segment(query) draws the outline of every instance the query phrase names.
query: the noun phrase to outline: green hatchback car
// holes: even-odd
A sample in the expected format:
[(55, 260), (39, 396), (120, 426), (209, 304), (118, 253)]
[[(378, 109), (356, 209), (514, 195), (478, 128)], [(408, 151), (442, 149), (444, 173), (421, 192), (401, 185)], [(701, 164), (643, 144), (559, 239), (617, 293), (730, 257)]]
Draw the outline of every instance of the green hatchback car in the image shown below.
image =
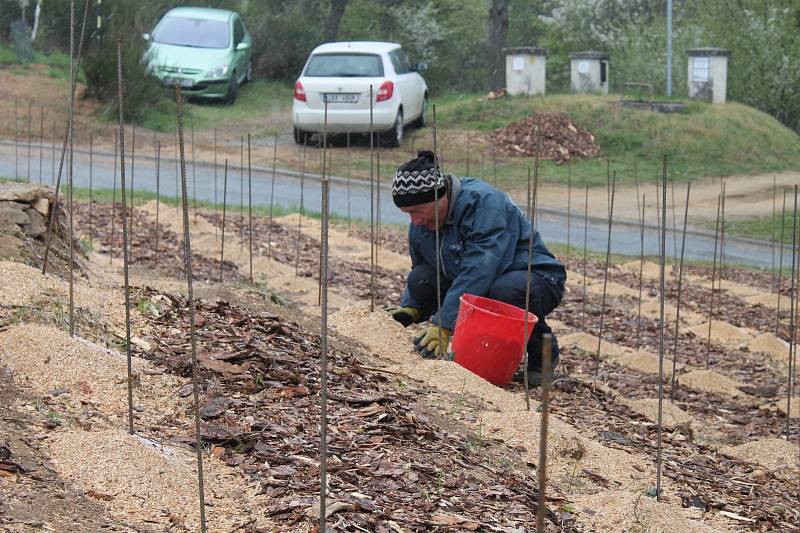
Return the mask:
[(150, 71), (166, 86), (181, 86), (184, 94), (190, 97), (202, 99), (221, 99), (231, 104), (237, 97), (240, 84), (250, 80), (252, 75), (252, 38), (238, 13), (232, 11), (208, 8), (182, 8), (173, 8), (161, 20), (151, 34), (143, 34), (144, 39), (150, 43), (145, 56)]

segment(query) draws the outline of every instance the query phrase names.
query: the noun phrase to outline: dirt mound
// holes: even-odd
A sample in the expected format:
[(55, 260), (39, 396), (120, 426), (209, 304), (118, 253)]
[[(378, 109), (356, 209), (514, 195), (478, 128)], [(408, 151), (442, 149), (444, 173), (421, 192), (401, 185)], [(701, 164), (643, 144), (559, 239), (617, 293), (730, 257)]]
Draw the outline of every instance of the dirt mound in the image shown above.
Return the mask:
[(554, 112), (535, 112), (527, 117), (504, 128), (494, 130), (490, 135), (490, 139), (496, 146), (498, 151), (503, 154), (512, 155), (531, 156), (535, 155), (537, 143), (536, 127), (541, 124), (540, 158), (552, 160), (558, 163), (562, 163), (568, 161), (574, 157), (589, 158), (597, 155), (600, 150), (599, 145), (592, 134), (574, 123), (566, 113)]
[(779, 438), (767, 438), (749, 442), (733, 447), (723, 447), (720, 451), (746, 461), (756, 463), (774, 471), (779, 471), (798, 467), (796, 452), (796, 446), (790, 442)]

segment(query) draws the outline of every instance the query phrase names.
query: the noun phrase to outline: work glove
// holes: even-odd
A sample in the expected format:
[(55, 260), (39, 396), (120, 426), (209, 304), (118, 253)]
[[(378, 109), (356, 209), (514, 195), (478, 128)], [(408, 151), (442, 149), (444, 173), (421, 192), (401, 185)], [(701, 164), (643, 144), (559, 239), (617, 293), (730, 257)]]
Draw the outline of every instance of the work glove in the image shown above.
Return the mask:
[(414, 343), (415, 349), (421, 354), (423, 358), (432, 358), (439, 357), (446, 353), (451, 333), (446, 329), (435, 326), (431, 326), (422, 330), (415, 339)]
[(387, 309), (393, 319), (400, 323), (407, 328), (410, 324), (415, 323), (419, 320), (421, 315), (420, 310), (412, 307), (398, 307)]

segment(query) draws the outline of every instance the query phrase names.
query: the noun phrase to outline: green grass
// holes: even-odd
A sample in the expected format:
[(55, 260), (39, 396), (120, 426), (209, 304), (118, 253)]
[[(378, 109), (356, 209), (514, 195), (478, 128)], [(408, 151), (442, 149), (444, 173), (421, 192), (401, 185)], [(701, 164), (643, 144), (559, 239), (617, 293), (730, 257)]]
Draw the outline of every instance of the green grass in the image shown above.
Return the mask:
[[(242, 85), (237, 101), (232, 105), (224, 104), (220, 102), (188, 102), (185, 107), (185, 124), (188, 128), (191, 119), (196, 129), (212, 128), (217, 125), (224, 127), (252, 121), (254, 115), (264, 115), (286, 112), (292, 105), (292, 87), (284, 82), (258, 80)], [(168, 101), (147, 109), (141, 125), (160, 132), (172, 132), (175, 127), (175, 106), (173, 102)], [(272, 123), (264, 123), (261, 129), (251, 132), (257, 135), (271, 135), (285, 130), (286, 124), (276, 122)]]
[[(632, 183), (636, 168), (640, 179), (654, 180), (660, 173), (662, 155), (668, 155), (670, 174), (676, 180), (692, 180), (703, 177), (754, 174), (800, 169), (800, 137), (768, 115), (742, 104), (713, 105), (690, 101), (685, 112), (677, 114), (662, 114), (617, 107), (613, 105), (617, 98), (582, 95), (558, 95), (539, 97), (512, 97), (489, 101), (474, 95), (453, 94), (436, 99), (438, 124), (440, 128), (468, 130), (486, 132), (515, 122), (536, 111), (562, 111), (568, 113), (575, 123), (594, 134), (601, 148), (600, 156), (587, 160), (575, 160), (572, 165), (573, 183), (598, 185), (606, 182), (606, 157), (610, 158), (619, 183)], [(530, 158), (503, 157), (498, 167), (499, 181), (508, 185), (524, 181)], [(566, 182), (568, 170), (567, 165), (556, 165), (549, 161), (542, 161), (539, 177), (545, 181)], [(480, 166), (480, 155), (473, 155), (472, 170)], [(491, 162), (487, 153), (487, 178), (491, 178)], [(457, 165), (453, 171), (461, 172), (463, 165)]]
[[(51, 77), (67, 79), (69, 76), (69, 71), (70, 59), (68, 54), (55, 50), (48, 52), (43, 52), (38, 50), (34, 50), (34, 58), (29, 62), (24, 62), (20, 61), (13, 47), (0, 43), (0, 67), (10, 67), (13, 74), (18, 75), (26, 75), (34, 70), (35, 65), (42, 65), (47, 67), (46, 74)], [(82, 71), (79, 74), (79, 81), (85, 82), (85, 78)]]
[[(781, 214), (778, 212), (773, 226), (773, 221), (772, 216), (762, 217), (750, 217), (730, 219), (725, 220), (725, 234), (751, 238), (761, 240), (767, 242), (771, 241), (780, 242), (781, 238)], [(783, 217), (783, 242), (791, 245), (793, 233), (793, 214), (787, 212)], [(708, 221), (705, 225), (712, 233), (715, 229), (715, 221)]]

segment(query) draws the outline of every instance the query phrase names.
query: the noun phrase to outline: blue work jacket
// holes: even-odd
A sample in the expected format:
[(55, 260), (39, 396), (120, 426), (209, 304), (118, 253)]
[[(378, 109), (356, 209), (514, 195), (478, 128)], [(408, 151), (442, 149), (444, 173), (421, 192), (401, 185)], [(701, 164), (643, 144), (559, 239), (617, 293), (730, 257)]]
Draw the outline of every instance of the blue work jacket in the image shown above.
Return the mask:
[[(532, 226), (522, 211), (505, 192), (499, 191), (481, 180), (473, 178), (459, 178), (451, 176), (451, 197), (446, 221), (440, 232), (440, 274), (450, 285), (441, 306), (441, 326), (452, 332), (457, 318), (460, 296), (465, 293), (486, 297), (493, 282), (507, 272), (527, 269), (529, 236)], [(411, 224), (409, 228), (409, 249), (413, 267), (425, 263), (436, 269), (436, 233), (424, 227)], [(565, 268), (545, 246), (537, 230), (533, 229), (532, 269), (556, 273), (561, 279), (565, 278)], [(421, 308), (420, 304), (414, 301), (406, 286), (400, 305)], [(435, 324), (440, 324), (435, 314), (430, 320)]]

